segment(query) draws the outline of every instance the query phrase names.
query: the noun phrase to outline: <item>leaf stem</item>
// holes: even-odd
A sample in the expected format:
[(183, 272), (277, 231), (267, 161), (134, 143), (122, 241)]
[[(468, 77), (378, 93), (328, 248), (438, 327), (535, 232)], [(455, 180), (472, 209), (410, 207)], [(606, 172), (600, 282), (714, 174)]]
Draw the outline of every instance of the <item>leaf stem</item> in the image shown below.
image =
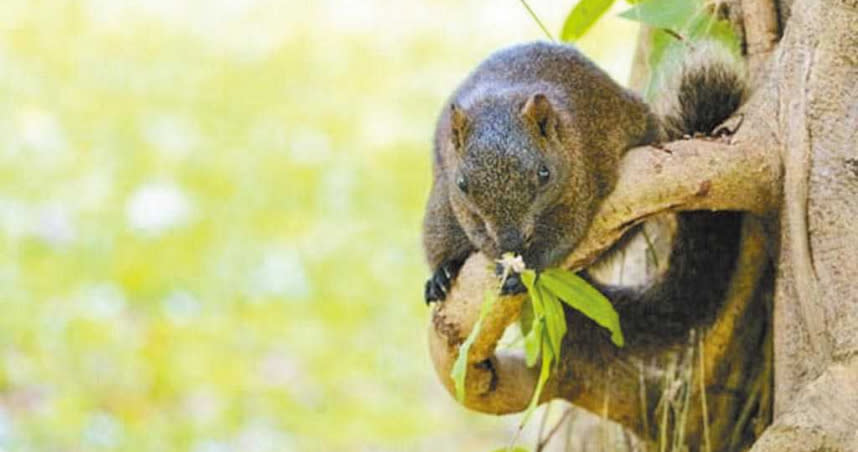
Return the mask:
[(550, 41), (555, 42), (556, 40), (533, 10), (529, 5), (526, 0), (520, 0), (521, 3), (533, 19), (538, 25), (545, 34)]

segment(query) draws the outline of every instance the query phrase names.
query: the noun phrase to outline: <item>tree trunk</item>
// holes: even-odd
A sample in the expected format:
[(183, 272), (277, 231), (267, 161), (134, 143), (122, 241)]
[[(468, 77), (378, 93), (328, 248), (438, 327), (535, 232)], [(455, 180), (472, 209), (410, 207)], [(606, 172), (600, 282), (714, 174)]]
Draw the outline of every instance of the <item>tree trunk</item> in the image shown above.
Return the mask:
[(858, 162), (858, 3), (854, 0), (800, 0), (780, 2), (779, 7), (786, 22), (785, 34), (771, 60), (769, 81), (759, 100), (758, 116), (768, 119), (773, 145), (779, 148), (784, 168), (784, 182), (774, 310), (775, 391), (774, 422), (755, 446), (753, 451), (858, 450), (858, 337)]

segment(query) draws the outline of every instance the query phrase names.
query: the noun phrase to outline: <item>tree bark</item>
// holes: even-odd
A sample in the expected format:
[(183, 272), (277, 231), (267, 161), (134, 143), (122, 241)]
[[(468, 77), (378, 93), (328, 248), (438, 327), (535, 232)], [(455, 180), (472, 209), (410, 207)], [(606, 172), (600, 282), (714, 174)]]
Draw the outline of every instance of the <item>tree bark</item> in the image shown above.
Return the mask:
[(858, 450), (858, 419), (854, 415), (858, 406), (858, 301), (858, 173), (856, 146), (858, 136), (858, 2), (851, 0), (798, 0), (792, 4), (784, 36), (773, 57), (770, 80), (763, 95), (768, 99), (760, 114), (770, 114), (784, 164), (784, 207), (780, 213), (780, 247), (774, 309), (775, 343), (775, 420), (753, 451)]

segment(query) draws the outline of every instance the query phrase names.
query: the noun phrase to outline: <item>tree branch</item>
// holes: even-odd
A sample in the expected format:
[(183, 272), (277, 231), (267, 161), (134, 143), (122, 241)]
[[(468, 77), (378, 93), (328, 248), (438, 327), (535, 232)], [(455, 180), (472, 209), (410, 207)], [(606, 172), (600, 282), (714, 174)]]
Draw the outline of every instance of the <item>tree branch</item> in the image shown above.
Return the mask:
[(670, 211), (711, 210), (745, 211), (764, 216), (777, 206), (779, 200), (781, 169), (777, 154), (764, 149), (709, 140), (686, 140), (669, 143), (662, 147), (643, 147), (630, 150), (621, 162), (619, 182), (613, 192), (603, 203), (584, 239), (565, 261), (564, 267), (577, 270), (593, 262), (600, 254), (614, 243), (631, 227), (654, 215)]
[(774, 0), (741, 0), (746, 47), (749, 68), (752, 75), (755, 80), (763, 73), (762, 69), (775, 47), (780, 37), (777, 10)]

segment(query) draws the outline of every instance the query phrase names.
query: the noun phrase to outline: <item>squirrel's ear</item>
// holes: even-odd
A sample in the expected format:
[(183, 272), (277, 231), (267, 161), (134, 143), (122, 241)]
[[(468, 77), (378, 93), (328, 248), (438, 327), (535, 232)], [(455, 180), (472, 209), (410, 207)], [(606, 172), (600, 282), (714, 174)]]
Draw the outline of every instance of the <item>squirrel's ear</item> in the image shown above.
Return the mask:
[(521, 109), (521, 115), (532, 120), (538, 126), (540, 133), (544, 137), (548, 137), (549, 131), (555, 126), (554, 121), (554, 113), (550, 102), (546, 96), (542, 93), (538, 93), (533, 95), (529, 98)]
[(461, 107), (454, 103), (450, 103), (450, 110), (451, 138), (456, 149), (460, 151), (464, 149), (465, 136), (470, 122), (470, 120)]

